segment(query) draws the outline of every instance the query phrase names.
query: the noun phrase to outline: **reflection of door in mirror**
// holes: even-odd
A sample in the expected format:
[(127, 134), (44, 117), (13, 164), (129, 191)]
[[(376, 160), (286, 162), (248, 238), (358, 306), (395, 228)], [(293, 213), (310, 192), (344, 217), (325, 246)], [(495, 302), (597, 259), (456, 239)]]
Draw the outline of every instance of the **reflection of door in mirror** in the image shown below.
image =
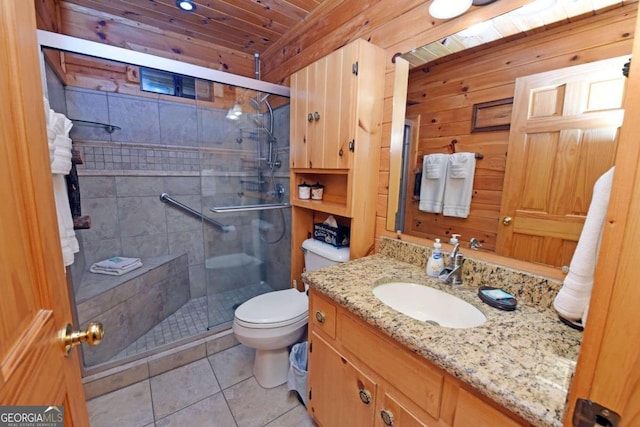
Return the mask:
[(502, 255), (557, 266), (568, 265), (576, 247), (590, 202), (595, 180), (613, 165), (619, 130), (623, 117), (622, 103), (626, 79), (620, 71), (629, 57), (620, 57), (519, 78), (516, 85), (501, 210), (496, 252)]

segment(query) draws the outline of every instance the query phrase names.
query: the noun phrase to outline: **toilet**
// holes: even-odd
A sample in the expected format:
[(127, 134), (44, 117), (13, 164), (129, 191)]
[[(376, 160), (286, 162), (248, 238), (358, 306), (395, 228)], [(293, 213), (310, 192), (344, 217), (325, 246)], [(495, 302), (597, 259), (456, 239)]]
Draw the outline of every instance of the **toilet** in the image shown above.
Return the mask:
[[(256, 379), (263, 388), (273, 388), (286, 382), (289, 369), (289, 347), (300, 340), (305, 333), (308, 320), (308, 297), (306, 292), (300, 292), (294, 288), (275, 291), (259, 295), (241, 304), (235, 311), (233, 331), (239, 342), (256, 350), (253, 372)], [(312, 239), (306, 239), (302, 245), (305, 262), (305, 270), (310, 271), (347, 261), (349, 260), (349, 248), (336, 248), (328, 244)]]

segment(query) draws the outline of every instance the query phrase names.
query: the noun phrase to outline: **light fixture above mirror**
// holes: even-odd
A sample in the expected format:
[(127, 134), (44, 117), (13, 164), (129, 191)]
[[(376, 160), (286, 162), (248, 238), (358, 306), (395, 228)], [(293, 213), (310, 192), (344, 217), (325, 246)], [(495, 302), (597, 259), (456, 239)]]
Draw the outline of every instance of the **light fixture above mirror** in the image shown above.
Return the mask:
[(433, 18), (440, 19), (451, 19), (464, 13), (472, 6), (473, 2), (472, 0), (433, 0), (429, 8), (429, 13)]

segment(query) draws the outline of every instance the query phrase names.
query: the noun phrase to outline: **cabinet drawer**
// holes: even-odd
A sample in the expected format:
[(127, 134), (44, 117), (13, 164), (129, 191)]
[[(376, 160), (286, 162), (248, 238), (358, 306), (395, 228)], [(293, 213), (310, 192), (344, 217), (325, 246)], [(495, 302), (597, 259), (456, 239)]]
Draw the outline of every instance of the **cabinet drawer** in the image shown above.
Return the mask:
[(397, 399), (392, 395), (385, 392), (381, 399), (380, 408), (378, 408), (375, 427), (395, 426), (398, 427), (428, 427), (426, 421), (420, 420), (418, 416), (414, 414)]
[(519, 423), (465, 390), (461, 389), (459, 392), (458, 399), (453, 427), (465, 427), (469, 426), (480, 427), (492, 427), (496, 426), (507, 427), (518, 427), (528, 425)]
[(369, 330), (368, 326), (348, 315), (341, 310), (339, 314), (338, 331), (338, 337), (344, 348), (356, 355), (368, 366), (387, 381), (392, 384), (419, 407), (435, 418), (439, 418), (441, 398), (444, 378), (443, 373), (436, 368), (429, 366), (426, 361), (404, 349), (400, 345)]
[(315, 291), (310, 290), (310, 294), (309, 321), (310, 323), (316, 331), (320, 330), (328, 336), (335, 339), (336, 335), (336, 309), (335, 305), (319, 296)]

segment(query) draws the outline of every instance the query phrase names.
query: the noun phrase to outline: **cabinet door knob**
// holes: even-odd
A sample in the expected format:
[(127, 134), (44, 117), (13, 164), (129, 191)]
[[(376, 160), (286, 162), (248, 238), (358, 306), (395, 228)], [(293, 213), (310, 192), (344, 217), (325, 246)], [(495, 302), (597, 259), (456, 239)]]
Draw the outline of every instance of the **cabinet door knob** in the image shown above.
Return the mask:
[(318, 310), (315, 314), (316, 319), (318, 323), (322, 323), (321, 324), (325, 322), (325, 316), (323, 312), (319, 311)]
[(308, 115), (308, 122), (313, 122), (313, 116), (310, 112)]
[(508, 216), (507, 216), (502, 219), (502, 221), (503, 225), (507, 226), (511, 224), (512, 222), (512, 217)]
[(368, 390), (364, 389), (360, 389), (359, 392), (359, 396), (361, 400), (363, 403), (368, 405), (371, 402), (372, 398), (371, 394)]
[(344, 153), (342, 147), (339, 151), (339, 157), (342, 157)]
[(393, 423), (394, 419), (393, 414), (389, 411), (384, 409), (380, 411), (380, 415), (385, 425), (389, 426), (393, 426)]
[(320, 114), (317, 112), (315, 112), (313, 116), (315, 121), (318, 121), (320, 118)]

